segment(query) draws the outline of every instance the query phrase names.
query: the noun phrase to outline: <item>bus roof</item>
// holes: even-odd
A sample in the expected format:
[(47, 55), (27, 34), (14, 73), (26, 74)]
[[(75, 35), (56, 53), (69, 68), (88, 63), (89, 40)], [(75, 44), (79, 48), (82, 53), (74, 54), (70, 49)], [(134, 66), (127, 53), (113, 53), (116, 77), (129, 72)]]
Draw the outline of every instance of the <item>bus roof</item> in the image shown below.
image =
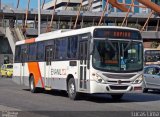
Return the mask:
[[(69, 30), (67, 29), (63, 30), (65, 29), (50, 32), (42, 34), (33, 40), (35, 41), (35, 42), (47, 40), (58, 38), (70, 36), (81, 34), (92, 32), (90, 33), (93, 34), (91, 33), (95, 30), (93, 29), (100, 28), (106, 28), (110, 29), (108, 28), (123, 29), (132, 30), (139, 31), (138, 29), (126, 27), (114, 26), (93, 26), (91, 27), (84, 28), (78, 29), (73, 29)], [(25, 41), (28, 39), (16, 42), (16, 45), (24, 44), (27, 42)], [(31, 41), (27, 41), (28, 42), (32, 42), (32, 39)]]

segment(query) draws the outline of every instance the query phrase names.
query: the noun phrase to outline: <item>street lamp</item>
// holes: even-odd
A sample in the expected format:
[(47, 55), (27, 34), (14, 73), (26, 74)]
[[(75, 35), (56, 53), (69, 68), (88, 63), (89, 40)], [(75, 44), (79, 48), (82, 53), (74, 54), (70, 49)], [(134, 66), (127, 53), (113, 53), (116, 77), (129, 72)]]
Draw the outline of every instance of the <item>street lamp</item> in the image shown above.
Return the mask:
[(38, 37), (40, 34), (41, 22), (41, 0), (38, 0)]
[(5, 21), (4, 25), (5, 29), (5, 36), (6, 34), (6, 27), (7, 23), (6, 25), (7, 21), (5, 19), (4, 23)]
[(0, 11), (1, 9), (1, 0), (0, 1)]

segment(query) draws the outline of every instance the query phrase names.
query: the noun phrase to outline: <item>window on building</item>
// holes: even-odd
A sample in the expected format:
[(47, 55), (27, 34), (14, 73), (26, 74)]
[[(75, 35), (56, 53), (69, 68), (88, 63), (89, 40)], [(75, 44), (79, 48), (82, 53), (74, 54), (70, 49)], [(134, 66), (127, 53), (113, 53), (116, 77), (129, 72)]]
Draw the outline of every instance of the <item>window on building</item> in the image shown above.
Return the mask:
[(0, 54), (12, 54), (12, 51), (9, 43), (7, 38), (1, 37), (0, 38), (0, 45), (1, 43), (0, 50)]

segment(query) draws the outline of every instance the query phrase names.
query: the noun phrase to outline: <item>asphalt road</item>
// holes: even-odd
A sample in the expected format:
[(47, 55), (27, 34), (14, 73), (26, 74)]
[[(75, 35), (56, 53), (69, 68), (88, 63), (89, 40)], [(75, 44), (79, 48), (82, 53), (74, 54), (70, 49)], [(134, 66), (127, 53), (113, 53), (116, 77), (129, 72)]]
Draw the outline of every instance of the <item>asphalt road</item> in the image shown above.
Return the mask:
[[(30, 113), (30, 112), (35, 116), (45, 115), (46, 111), (51, 113), (58, 112), (58, 115), (66, 115), (63, 117), (70, 116), (66, 112), (70, 111), (77, 115), (84, 115), (81, 113), (86, 113), (88, 117), (91, 117), (91, 116), (88, 112), (92, 113), (92, 117), (94, 116), (98, 117), (96, 115), (98, 112), (100, 115), (104, 112), (108, 112), (113, 111), (118, 112), (119, 114), (124, 112), (128, 112), (128, 115), (132, 116), (136, 116), (137, 115), (133, 112), (139, 112), (139, 111), (143, 113), (141, 114), (146, 114), (146, 112), (153, 111), (160, 111), (160, 92), (156, 91), (150, 91), (149, 93), (135, 94), (125, 94), (121, 101), (113, 101), (109, 95), (87, 95), (76, 101), (73, 101), (68, 98), (67, 95), (59, 91), (43, 91), (42, 93), (38, 93), (34, 94), (29, 91), (28, 87), (18, 85), (13, 82), (11, 78), (0, 78), (0, 111), (22, 111), (27, 115), (26, 113)], [(37, 113), (37, 112), (42, 113), (37, 115)], [(112, 112), (113, 116), (116, 113)], [(160, 117), (160, 112), (158, 116), (159, 117)], [(5, 113), (2, 113), (2, 117), (3, 115)]]

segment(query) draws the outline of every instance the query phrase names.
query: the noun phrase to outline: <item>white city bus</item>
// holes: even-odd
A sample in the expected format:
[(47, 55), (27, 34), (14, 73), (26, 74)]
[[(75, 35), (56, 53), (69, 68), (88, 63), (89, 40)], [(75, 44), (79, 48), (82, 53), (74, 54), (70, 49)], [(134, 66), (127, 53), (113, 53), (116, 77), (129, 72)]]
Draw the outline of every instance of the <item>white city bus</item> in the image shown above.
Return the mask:
[(95, 26), (86, 28), (67, 31), (66, 32), (60, 31), (52, 32), (40, 35), (40, 36), (34, 39), (30, 39), (17, 42), (16, 46), (14, 62), (14, 66), (13, 79), (18, 83), (26, 85), (30, 87), (31, 92), (36, 92), (37, 88), (40, 87), (48, 90), (51, 89), (55, 89), (64, 90), (68, 92), (69, 98), (74, 100), (78, 97), (79, 93), (87, 93), (91, 94), (96, 93), (101, 93), (110, 94), (113, 99), (120, 99), (124, 93), (133, 92), (142, 92), (143, 78), (143, 43), (140, 32), (136, 29), (129, 28), (125, 27), (105, 26)]

